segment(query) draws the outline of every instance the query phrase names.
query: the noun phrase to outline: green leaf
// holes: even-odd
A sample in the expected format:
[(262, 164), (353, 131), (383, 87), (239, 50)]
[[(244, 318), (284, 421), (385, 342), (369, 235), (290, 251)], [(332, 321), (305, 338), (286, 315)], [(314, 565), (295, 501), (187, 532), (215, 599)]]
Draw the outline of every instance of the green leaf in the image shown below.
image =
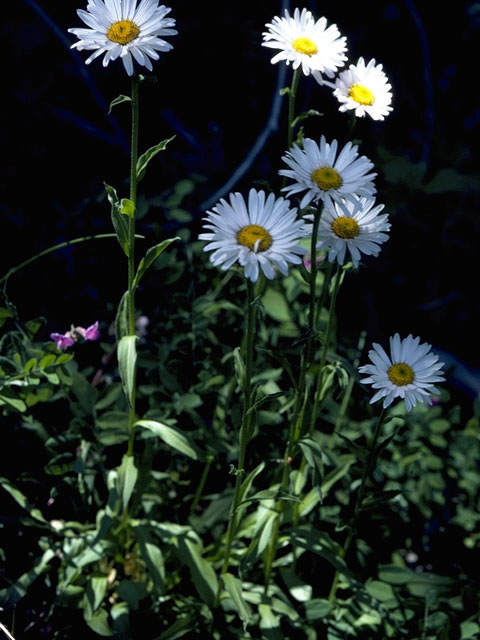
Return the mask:
[(73, 468), (77, 459), (75, 455), (71, 452), (65, 452), (53, 457), (45, 467), (45, 473), (52, 475), (63, 475), (66, 473), (70, 472)]
[(124, 293), (120, 301), (117, 311), (115, 321), (115, 329), (117, 342), (120, 342), (121, 339), (129, 334), (128, 317), (129, 293), (127, 289)]
[(287, 374), (291, 382), (294, 389), (298, 388), (297, 387), (297, 382), (296, 378), (293, 373), (290, 363), (284, 355), (278, 352), (260, 347), (259, 346), (258, 350), (263, 352), (279, 362), (282, 366), (284, 370)]
[(361, 462), (364, 463), (366, 462), (366, 451), (367, 451), (365, 447), (361, 447), (344, 435), (340, 433), (335, 434), (342, 439), (345, 443), (350, 452)]
[(135, 203), (129, 199), (123, 197), (119, 205), (119, 211), (122, 215), (126, 215), (131, 218), (134, 218), (136, 209), (135, 207)]
[(242, 585), (241, 581), (230, 573), (225, 573), (222, 577), (225, 589), (231, 597), (234, 603), (237, 612), (241, 620), (247, 625), (251, 618), (251, 610), (249, 606), (245, 601), (242, 594)]
[(285, 396), (288, 393), (284, 391), (279, 391), (281, 392), (276, 392), (268, 394), (255, 401), (253, 405), (249, 409), (247, 412), (247, 415), (257, 410), (260, 406), (277, 398)]
[(121, 204), (116, 191), (114, 188), (104, 183), (108, 199), (111, 205), (111, 217), (113, 226), (117, 235), (118, 242), (127, 256), (129, 255), (129, 223), (123, 214), (120, 213)]
[(28, 589), (33, 582), (46, 570), (51, 559), (55, 557), (55, 553), (52, 549), (48, 549), (37, 563), (34, 567), (17, 579), (14, 584), (7, 588), (0, 590), (0, 600), (3, 606), (10, 608), (14, 607), (27, 593)]
[(96, 392), (84, 375), (80, 373), (76, 372), (71, 376), (72, 382), (72, 391), (78, 401), (81, 408), (86, 415), (91, 416), (94, 412), (94, 407), (96, 399)]
[(463, 192), (478, 189), (478, 177), (471, 175), (466, 175), (453, 168), (448, 168), (440, 170), (433, 179), (424, 186), (424, 191), (428, 194), (440, 194), (450, 192)]
[(114, 107), (124, 102), (132, 102), (132, 101), (131, 97), (124, 95), (121, 94), (110, 103), (108, 114), (109, 115)]
[(148, 249), (145, 255), (141, 260), (138, 267), (137, 272), (134, 279), (133, 286), (137, 287), (140, 281), (144, 274), (147, 270), (167, 247), (176, 240), (182, 239), (178, 236), (173, 238), (168, 239)]
[(236, 347), (233, 352), (235, 371), (237, 379), (239, 385), (242, 390), (244, 389), (245, 381), (245, 374), (246, 370), (245, 368), (245, 364), (241, 355), (240, 347)]
[(129, 606), (129, 608), (135, 611), (138, 610), (139, 604), (147, 595), (146, 585), (142, 582), (135, 582), (131, 580), (122, 580), (116, 589), (119, 595)]
[(143, 178), (146, 172), (147, 167), (151, 159), (157, 155), (160, 151), (165, 150), (166, 146), (176, 137), (175, 135), (170, 138), (166, 139), (158, 144), (150, 148), (138, 158), (136, 170), (137, 172), (137, 181), (140, 182)]
[(292, 597), (299, 602), (307, 602), (311, 600), (312, 594), (312, 586), (304, 582), (290, 569), (281, 566), (280, 573), (282, 578), (286, 585), (289, 592)]
[(22, 492), (18, 489), (6, 478), (0, 477), (0, 486), (11, 495), (12, 498), (24, 509), (28, 511), (30, 516), (35, 519), (43, 523), (47, 523), (46, 519), (43, 516), (39, 510), (31, 507), (29, 502)]
[(123, 411), (112, 411), (101, 414), (101, 417), (96, 420), (96, 425), (99, 430), (96, 434), (97, 439), (104, 445), (107, 446), (127, 441), (129, 437), (129, 419), (128, 414)]
[(261, 555), (271, 541), (272, 539), (272, 534), (275, 523), (278, 517), (279, 517), (277, 512), (271, 512), (268, 516), (263, 527), (258, 543), (258, 555)]
[(27, 406), (25, 402), (20, 398), (18, 398), (12, 390), (8, 389), (3, 389), (0, 395), (0, 405), (5, 404), (22, 413), (27, 410)]
[(159, 422), (150, 420), (141, 420), (136, 422), (134, 426), (138, 426), (146, 429), (152, 432), (163, 440), (167, 444), (179, 452), (195, 460), (201, 459), (201, 457), (194, 444), (188, 439), (184, 433), (175, 428)]
[(87, 583), (86, 596), (90, 610), (90, 616), (92, 616), (102, 603), (108, 588), (108, 578), (105, 576), (92, 576)]
[(337, 467), (325, 476), (321, 485), (321, 493), (323, 499), (327, 495), (333, 485), (340, 479), (349, 471), (350, 467), (357, 459), (352, 455), (347, 454), (340, 457)]
[(216, 575), (210, 563), (201, 556), (201, 543), (186, 537), (178, 538), (176, 546), (181, 559), (186, 563), (190, 570), (194, 584), (200, 596), (208, 606), (213, 606), (218, 588), (218, 583)]
[(325, 599), (316, 598), (305, 602), (305, 611), (306, 617), (308, 621), (313, 622), (320, 620), (324, 618), (329, 614), (333, 607), (332, 603)]
[(301, 122), (310, 117), (315, 116), (323, 116), (324, 114), (318, 111), (313, 109), (309, 109), (309, 110), (298, 115), (293, 121), (290, 126), (293, 129)]
[(138, 475), (138, 470), (135, 466), (133, 456), (124, 455), (120, 467), (118, 467), (118, 492), (122, 499), (123, 510), (127, 508), (129, 501), (134, 489)]
[(239, 492), (239, 503), (241, 503), (246, 497), (256, 476), (264, 469), (265, 465), (265, 461), (262, 461), (259, 465), (246, 476), (245, 479), (241, 485)]
[(0, 307), (0, 318), (9, 318), (14, 317), (14, 314), (12, 310), (8, 308), (2, 307)]
[(362, 501), (361, 506), (361, 510), (364, 511), (368, 510), (375, 509), (379, 506), (388, 502), (398, 495), (404, 492), (401, 490), (388, 490), (385, 491), (369, 495)]
[(160, 548), (152, 542), (144, 526), (140, 526), (136, 528), (136, 536), (142, 558), (147, 565), (154, 582), (157, 595), (163, 595), (164, 591), (165, 570), (164, 565), (164, 560), (162, 552)]
[(299, 547), (310, 551), (323, 557), (334, 567), (347, 578), (353, 577), (351, 573), (342, 557), (342, 548), (325, 533), (317, 530), (312, 527), (299, 527), (291, 530), (290, 535), (292, 539), (292, 544), (296, 544)]
[(279, 322), (286, 322), (292, 320), (291, 310), (285, 298), (281, 293), (270, 287), (269, 286), (261, 300), (268, 315)]
[(56, 358), (56, 356), (52, 354), (48, 354), (41, 359), (39, 363), (39, 368), (44, 369), (50, 366), (55, 362)]
[(136, 344), (137, 336), (128, 335), (127, 336), (123, 336), (118, 344), (117, 357), (118, 357), (119, 371), (125, 395), (130, 407), (133, 405), (133, 396), (135, 384), (137, 355), (136, 348)]
[(410, 569), (391, 564), (389, 565), (380, 565), (379, 570), (378, 576), (380, 580), (388, 583), (396, 585), (405, 584), (411, 580), (415, 575)]
[(480, 635), (480, 627), (477, 623), (470, 621), (466, 621), (461, 623), (460, 627), (461, 633), (461, 640), (477, 640)]
[(194, 629), (196, 625), (196, 620), (190, 614), (180, 619), (179, 619), (159, 636), (154, 640), (176, 640), (180, 638)]
[(375, 598), (381, 602), (385, 602), (390, 600), (395, 599), (395, 594), (390, 584), (379, 580), (372, 580), (365, 585), (367, 591), (371, 596)]
[(88, 626), (96, 633), (101, 636), (105, 637), (109, 637), (113, 635), (113, 634), (108, 624), (108, 615), (106, 610), (102, 608), (97, 611), (94, 615), (85, 620)]
[(273, 612), (270, 606), (266, 604), (259, 604), (258, 610), (260, 615), (260, 621), (259, 625), (262, 632), (262, 639), (266, 638), (269, 640), (284, 640), (285, 637), (281, 630), (279, 618)]
[(319, 478), (323, 478), (323, 468), (322, 451), (320, 445), (312, 438), (307, 436), (301, 439), (298, 443), (302, 451), (309, 466), (315, 470), (318, 474)]

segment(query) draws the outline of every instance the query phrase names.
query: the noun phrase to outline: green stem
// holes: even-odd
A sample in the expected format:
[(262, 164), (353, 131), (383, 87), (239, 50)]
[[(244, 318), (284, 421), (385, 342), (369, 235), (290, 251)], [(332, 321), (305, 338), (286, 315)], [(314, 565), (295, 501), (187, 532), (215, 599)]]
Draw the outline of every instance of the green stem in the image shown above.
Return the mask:
[[(349, 379), (347, 387), (343, 397), (334, 428), (333, 433), (338, 433), (341, 429), (342, 425), (350, 399), (355, 381), (355, 376), (351, 375)], [(362, 331), (359, 338), (356, 352), (357, 354), (353, 364), (353, 371), (356, 372), (360, 363), (360, 358), (364, 348), (366, 336), (366, 331)]]
[[(129, 244), (128, 263), (128, 327), (130, 336), (135, 336), (135, 288), (134, 284), (135, 272), (135, 224), (137, 189), (137, 171), (139, 115), (138, 78), (135, 74), (132, 78), (131, 92), (132, 96), (131, 107), (132, 119), (131, 142), (130, 177), (130, 199), (134, 206), (134, 213), (129, 218), (128, 240)], [(127, 455), (132, 457), (134, 442), (134, 426), (136, 419), (135, 405), (136, 395), (136, 387), (134, 381), (131, 397), (129, 400), (129, 438), (127, 450)], [(135, 364), (134, 379), (136, 378), (136, 366)]]
[(214, 459), (212, 455), (208, 455), (206, 460), (200, 481), (190, 508), (190, 514), (193, 514), (195, 511), (201, 498), (203, 491), (211, 466), (213, 459)]
[[(372, 473), (375, 461), (375, 453), (381, 427), (386, 411), (382, 408), (369, 449), (369, 451), (362, 475), (360, 486), (357, 495), (352, 522), (349, 532), (341, 553), (341, 557), (345, 559), (356, 532), (357, 524), (361, 511), (361, 507), (365, 492), (366, 484), (368, 479)], [(330, 591), (328, 599), (332, 604), (334, 602), (340, 575), (339, 571), (336, 571)]]
[(300, 67), (294, 71), (292, 82), (289, 94), (288, 113), (288, 139), (287, 150), (291, 148), (293, 141), (293, 124), (295, 113), (295, 106), (296, 96), (298, 88), (300, 77), (302, 72)]
[(339, 265), (336, 273), (330, 305), (326, 331), (325, 333), (320, 363), (317, 381), (317, 385), (311, 416), (310, 427), (308, 431), (310, 433), (314, 428), (319, 407), (322, 398), (324, 377), (325, 370), (328, 352), (335, 315), (336, 300), (340, 286), (342, 269)]
[[(108, 238), (117, 238), (117, 234), (113, 233), (108, 233), (104, 234), (99, 234), (81, 237), (59, 243), (40, 252), (29, 258), (18, 265), (10, 269), (5, 275), (0, 278), (0, 284), (1, 284), (21, 269), (42, 257), (68, 246), (92, 240)], [(145, 237), (141, 235), (137, 235), (134, 237), (143, 239)]]
[[(318, 230), (323, 209), (319, 206), (315, 212), (312, 231), (310, 251), (310, 258), (311, 264), (309, 284), (310, 299), (309, 304), (308, 327), (309, 336), (305, 342), (301, 360), (299, 379), (292, 419), (290, 423), (290, 430), (283, 462), (281, 488), (282, 492), (287, 491), (289, 472), (291, 459), (300, 433), (304, 415), (302, 408), (305, 404), (306, 397), (306, 380), (307, 372), (311, 365), (313, 340), (316, 336), (316, 284), (317, 268), (316, 261), (317, 253), (316, 249)], [(267, 596), (271, 577), (272, 568), (276, 553), (276, 548), (283, 509), (283, 502), (280, 501), (277, 508), (278, 513), (272, 533), (271, 540), (266, 552), (265, 567), (265, 593)]]
[[(241, 498), (241, 489), (245, 462), (246, 448), (251, 435), (253, 413), (249, 413), (252, 399), (253, 346), (254, 342), (256, 309), (254, 298), (254, 285), (247, 278), (247, 316), (245, 340), (245, 378), (243, 388), (243, 404), (242, 419), (239, 436), (239, 451), (236, 475), (234, 495), (231, 506), (227, 531), (223, 565), (221, 572), (221, 578), (227, 573), (230, 561), (232, 546), (235, 536), (237, 525), (237, 512)], [(214, 605), (216, 608), (219, 604), (222, 584), (220, 579)]]

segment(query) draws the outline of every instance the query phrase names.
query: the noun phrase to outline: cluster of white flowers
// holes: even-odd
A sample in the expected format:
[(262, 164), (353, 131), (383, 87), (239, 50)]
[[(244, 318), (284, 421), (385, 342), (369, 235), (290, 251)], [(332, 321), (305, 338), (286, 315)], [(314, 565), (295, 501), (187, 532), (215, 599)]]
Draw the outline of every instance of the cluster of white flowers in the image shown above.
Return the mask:
[(292, 17), (286, 9), (283, 17), (275, 17), (272, 22), (266, 25), (268, 31), (264, 32), (263, 46), (281, 50), (270, 61), (274, 63), (285, 60), (286, 64), (292, 64), (293, 70), (301, 67), (305, 76), (310, 74), (322, 85), (327, 85), (334, 89), (334, 96), (341, 102), (340, 111), (354, 110), (355, 115), (361, 117), (367, 114), (375, 120), (382, 120), (392, 110), (390, 106), (392, 98), (391, 87), (380, 64), (376, 65), (374, 58), (366, 66), (363, 58), (359, 58), (357, 65), (351, 64), (349, 69), (340, 73), (333, 84), (325, 80), (324, 75), (330, 78), (334, 77), (339, 67), (344, 66), (346, 59), (346, 38), (341, 36), (336, 24), (326, 28), (327, 20), (323, 17), (316, 21), (310, 11), (304, 8), (301, 12), (297, 7)]
[[(375, 205), (374, 165), (367, 157), (358, 155), (358, 146), (349, 142), (339, 151), (337, 139), (329, 143), (322, 135), (318, 143), (308, 138), (286, 150), (283, 160), (289, 168), (280, 170), (279, 174), (294, 181), (283, 189), (288, 196), (305, 192), (298, 206), (302, 209), (312, 204), (323, 206), (319, 227), (317, 249), (326, 252), (330, 261), (343, 265), (348, 253), (355, 268), (359, 266), (361, 254), (377, 256), (390, 228), (387, 214), (380, 214), (385, 205)], [(297, 210), (287, 199), (251, 189), (246, 202), (241, 193), (230, 193), (228, 202), (223, 199), (205, 215), (205, 230), (198, 238), (207, 241), (204, 251), (212, 251), (211, 262), (225, 271), (238, 261), (248, 279), (256, 283), (261, 269), (266, 278), (273, 279), (277, 271), (286, 276), (289, 264), (299, 264), (306, 251), (299, 240), (312, 234), (312, 225), (297, 217)], [(328, 26), (325, 16), (316, 21), (310, 11), (296, 8), (292, 17), (286, 9), (283, 17), (274, 17), (264, 33), (263, 46), (278, 50), (271, 63), (282, 61), (316, 80), (320, 85), (329, 86), (340, 103), (340, 112), (352, 111), (358, 117), (370, 116), (374, 120), (383, 120), (392, 110), (391, 87), (381, 65), (373, 59), (366, 64), (363, 58), (335, 76), (346, 61), (346, 40), (335, 25)], [(154, 0), (122, 0), (88, 0), (87, 10), (78, 10), (78, 15), (89, 28), (69, 29), (79, 40), (71, 47), (93, 51), (86, 63), (104, 54), (103, 65), (120, 58), (129, 76), (134, 74), (134, 61), (152, 71), (151, 59), (157, 60), (160, 53), (173, 48), (162, 36), (176, 35), (174, 19), (166, 17), (170, 9)], [(361, 367), (358, 371), (369, 375), (361, 381), (371, 384), (377, 391), (370, 402), (384, 398), (383, 406), (387, 407), (398, 397), (404, 399), (407, 412), (419, 403), (428, 403), (431, 393), (439, 393), (433, 383), (445, 380), (441, 375), (443, 365), (431, 351), (431, 347), (410, 335), (402, 341), (397, 333), (390, 340), (390, 356), (375, 342), (369, 354), (372, 363)]]

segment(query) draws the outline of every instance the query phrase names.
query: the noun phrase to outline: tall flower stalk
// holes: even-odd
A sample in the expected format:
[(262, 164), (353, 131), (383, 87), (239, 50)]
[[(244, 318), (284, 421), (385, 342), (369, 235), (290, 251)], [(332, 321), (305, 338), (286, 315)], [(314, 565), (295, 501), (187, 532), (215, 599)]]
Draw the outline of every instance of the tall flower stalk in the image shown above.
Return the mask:
[[(128, 218), (128, 336), (135, 336), (135, 217), (136, 211), (137, 189), (138, 136), (139, 130), (139, 96), (138, 77), (134, 74), (131, 81), (131, 114), (132, 118), (131, 137), (130, 180), (130, 201), (132, 204), (132, 214)], [(132, 371), (133, 381), (131, 395), (129, 399), (129, 436), (127, 453), (128, 457), (133, 455), (134, 433), (134, 426), (136, 418), (135, 406), (136, 402), (136, 359)]]
[[(242, 481), (245, 471), (245, 465), (246, 449), (254, 428), (252, 422), (254, 413), (250, 411), (252, 404), (252, 382), (253, 360), (253, 350), (255, 330), (256, 306), (254, 298), (254, 284), (246, 278), (247, 291), (245, 337), (245, 347), (244, 354), (241, 354), (237, 365), (237, 369), (243, 391), (243, 404), (241, 424), (239, 435), (239, 450), (237, 463), (234, 494), (231, 505), (227, 530), (223, 562), (221, 572), (222, 578), (227, 572), (229, 567), (233, 543), (237, 527), (238, 508), (242, 498)], [(216, 607), (219, 603), (222, 584), (220, 580), (215, 602)]]

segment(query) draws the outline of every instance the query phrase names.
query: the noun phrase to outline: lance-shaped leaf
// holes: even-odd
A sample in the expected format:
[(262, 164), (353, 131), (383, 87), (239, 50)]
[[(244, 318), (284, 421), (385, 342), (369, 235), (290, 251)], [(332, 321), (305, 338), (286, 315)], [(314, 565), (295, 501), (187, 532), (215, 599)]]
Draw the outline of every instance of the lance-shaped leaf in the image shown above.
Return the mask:
[(119, 304), (117, 311), (115, 322), (115, 329), (117, 342), (129, 334), (128, 317), (129, 291), (127, 289), (124, 293)]
[(170, 142), (176, 137), (174, 136), (171, 137), (150, 148), (138, 158), (136, 170), (137, 170), (137, 182), (140, 182), (144, 176), (146, 172), (147, 167), (151, 159), (161, 151), (165, 149), (169, 142)]
[(137, 272), (135, 276), (133, 286), (136, 287), (147, 270), (167, 247), (176, 240), (180, 240), (180, 237), (175, 237), (166, 240), (148, 249), (145, 255), (141, 260), (138, 267)]
[(118, 470), (117, 483), (118, 481), (118, 492), (122, 499), (122, 503), (123, 509), (126, 509), (129, 501), (134, 489), (138, 475), (138, 470), (135, 465), (133, 456), (124, 455), (122, 461), (122, 462)]
[(184, 433), (168, 425), (152, 420), (140, 420), (135, 423), (136, 428), (138, 426), (146, 429), (152, 432), (163, 440), (167, 444), (181, 453), (195, 460), (199, 459), (201, 457), (194, 444), (188, 439)]
[(108, 114), (110, 114), (113, 108), (114, 107), (124, 102), (132, 102), (132, 101), (131, 97), (124, 95), (121, 94), (111, 102), (109, 108)]
[(226, 590), (232, 599), (235, 608), (240, 618), (244, 623), (245, 627), (251, 619), (251, 610), (249, 606), (244, 600), (242, 592), (242, 585), (241, 581), (230, 573), (225, 573), (222, 577), (223, 583)]
[(116, 191), (114, 188), (104, 183), (108, 199), (111, 205), (111, 219), (120, 245), (127, 256), (129, 255), (128, 227), (129, 223), (125, 216), (121, 212), (121, 203)]
[(130, 406), (134, 405), (132, 401), (135, 383), (136, 363), (137, 358), (136, 345), (136, 336), (129, 335), (121, 338), (120, 342), (118, 344), (117, 356), (119, 365), (119, 371), (125, 395)]

